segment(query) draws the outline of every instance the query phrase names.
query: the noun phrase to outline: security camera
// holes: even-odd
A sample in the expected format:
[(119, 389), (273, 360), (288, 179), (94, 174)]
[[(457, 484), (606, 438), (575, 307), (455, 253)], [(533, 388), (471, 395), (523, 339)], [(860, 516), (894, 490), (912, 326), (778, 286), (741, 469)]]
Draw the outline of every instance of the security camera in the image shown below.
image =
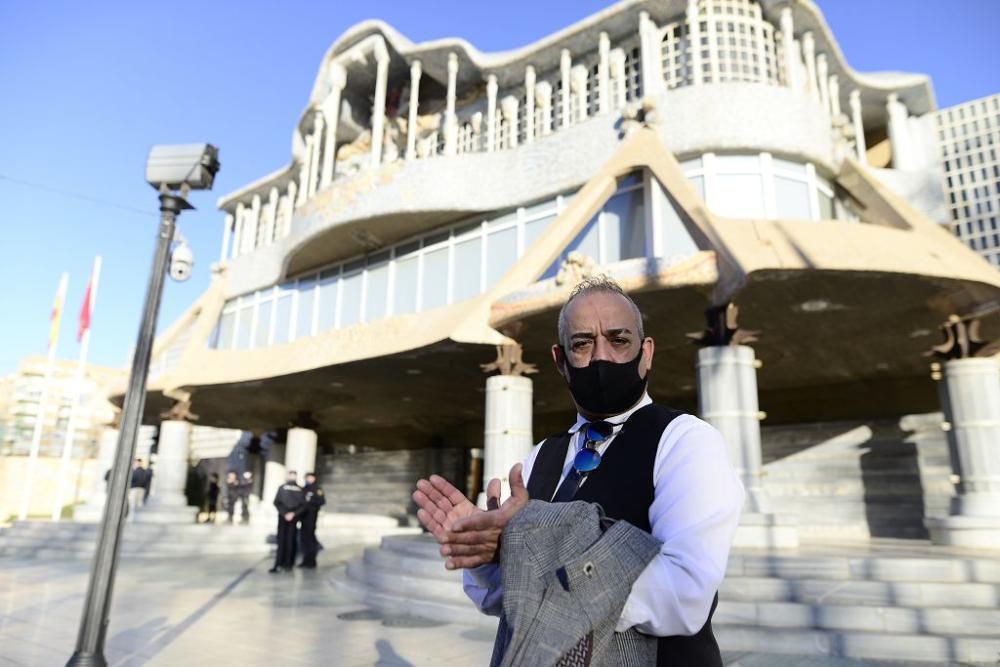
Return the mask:
[(157, 190), (164, 188), (171, 191), (183, 189), (190, 190), (211, 189), (220, 165), (218, 158), (218, 149), (210, 144), (183, 144), (179, 145), (158, 145), (151, 148), (146, 165), (146, 181)]
[(178, 282), (183, 282), (190, 278), (194, 262), (193, 254), (189, 246), (184, 238), (180, 236), (170, 256), (169, 270), (169, 274), (172, 279)]

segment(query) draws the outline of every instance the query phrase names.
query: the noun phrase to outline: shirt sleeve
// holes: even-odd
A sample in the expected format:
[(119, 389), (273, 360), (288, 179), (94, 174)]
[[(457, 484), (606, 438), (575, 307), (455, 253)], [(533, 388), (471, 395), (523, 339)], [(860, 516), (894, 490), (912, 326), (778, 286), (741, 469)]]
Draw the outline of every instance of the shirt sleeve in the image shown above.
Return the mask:
[[(481, 612), (498, 617), (502, 611), (502, 599), (503, 595), (501, 574), (499, 566), (495, 564), (489, 564), (463, 570), (463, 589), (465, 593)], [(526, 486), (534, 463), (540, 448), (541, 442), (532, 449), (523, 463), (522, 476)]]
[(661, 437), (654, 465), (654, 499), (649, 512), (652, 535), (662, 542), (660, 552), (634, 582), (616, 629), (621, 632), (633, 627), (644, 633), (656, 636), (693, 635), (701, 629), (706, 621), (714, 598), (724, 577), (731, 543), (737, 527), (744, 497), (743, 487), (730, 461), (726, 445), (720, 433), (710, 425), (692, 416), (685, 415), (674, 420)]

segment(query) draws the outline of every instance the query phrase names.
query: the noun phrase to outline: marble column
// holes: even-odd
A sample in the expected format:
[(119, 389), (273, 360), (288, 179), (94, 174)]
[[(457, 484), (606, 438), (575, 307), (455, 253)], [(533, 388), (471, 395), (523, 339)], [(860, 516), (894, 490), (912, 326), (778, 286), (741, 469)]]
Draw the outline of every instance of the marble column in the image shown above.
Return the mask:
[(948, 418), (949, 443), (952, 450), (953, 473), (958, 480), (948, 516), (927, 518), (925, 522), (933, 543), (966, 547), (1000, 549), (1000, 365), (995, 358), (971, 358), (952, 359), (944, 363), (943, 411)]
[(780, 16), (780, 26), (782, 37), (783, 59), (783, 65), (785, 72), (785, 81), (787, 86), (793, 90), (801, 90), (801, 82), (798, 76), (799, 69), (795, 54), (793, 12), (791, 6), (786, 6), (781, 9)]
[(286, 471), (296, 471), (299, 485), (304, 484), (304, 475), (308, 472), (315, 472), (317, 445), (317, 432), (310, 429), (295, 427), (288, 430), (285, 448), (285, 463)]
[(560, 56), (561, 96), (560, 95), (561, 114), (561, 128), (567, 128), (571, 123), (571, 56), (568, 49), (562, 49)]
[(220, 255), (220, 262), (224, 262), (229, 259), (230, 245), (232, 238), (232, 234), (234, 223), (234, 218), (233, 214), (227, 212), (225, 215), (223, 237)]
[(610, 102), (611, 98), (610, 83), (610, 40), (606, 32), (601, 32), (599, 36), (598, 85), (598, 113), (605, 114), (610, 112)]
[[(259, 511), (260, 516), (270, 522), (274, 521), (277, 513), (273, 503), (278, 490), (285, 480), (286, 476), (286, 444), (271, 443), (268, 449), (268, 456), (264, 466), (264, 473)], [(300, 475), (300, 483), (302, 474), (309, 471), (303, 471)]]
[(692, 85), (699, 85), (703, 82), (701, 38), (699, 14), (698, 0), (688, 0), (685, 16), (688, 28), (689, 42), (689, 60)]
[(509, 486), (508, 473), (513, 466), (526, 458), (534, 444), (532, 434), (532, 406), (533, 384), (529, 377), (510, 375), (494, 375), (486, 379), (486, 391), (484, 445), (483, 490), (478, 499), (480, 507), (485, 507), (487, 486), (492, 478), (500, 478), (502, 485), (502, 498), (509, 496)]
[(817, 76), (817, 66), (815, 52), (815, 44), (812, 32), (803, 33), (802, 40), (803, 59), (805, 63), (808, 87), (812, 97), (818, 101), (820, 100)]
[(419, 99), (419, 88), (422, 71), (420, 60), (416, 60), (411, 64), (410, 73), (410, 83), (409, 106), (407, 129), (407, 134), (406, 159), (411, 160), (416, 157), (416, 144), (418, 111)]
[(487, 141), (487, 151), (491, 152), (497, 150), (496, 139), (496, 119), (497, 101), (498, 85), (496, 76), (491, 74), (488, 78), (487, 87), (487, 95), (488, 101), (486, 121), (487, 123), (486, 133)]
[(533, 66), (527, 66), (525, 72), (525, 111), (526, 133), (525, 142), (529, 144), (533, 142), (535, 134), (535, 96), (536, 74)]
[(515, 148), (518, 144), (518, 112), (519, 100), (513, 96), (505, 96), (500, 103), (501, 112), (507, 127), (507, 144), (506, 148)]
[(888, 132), (892, 156), (892, 168), (906, 170), (915, 168), (915, 151), (911, 140), (908, 116), (908, 112), (904, 104), (899, 101), (897, 93), (888, 95), (886, 106), (888, 121)]
[(149, 499), (137, 517), (138, 521), (148, 523), (191, 523), (196, 519), (198, 508), (187, 504), (185, 489), (189, 467), (191, 425), (187, 421), (175, 420), (161, 421), (155, 467), (153, 467), (153, 485)]
[(550, 134), (552, 130), (552, 88), (550, 83), (546, 81), (542, 81), (535, 85), (535, 93), (540, 111), (540, 117), (541, 128), (540, 135), (545, 136)]
[(857, 160), (862, 164), (867, 164), (866, 143), (864, 132), (862, 109), (859, 90), (853, 89), (849, 96), (849, 103), (851, 110), (851, 115), (854, 131), (856, 155)]
[(372, 114), (371, 143), (371, 168), (378, 168), (381, 163), (384, 138), (385, 106), (386, 101), (389, 60), (389, 54), (384, 44), (378, 43), (374, 51), (376, 62), (376, 82)]
[(99, 439), (98, 454), (94, 472), (93, 485), (85, 504), (73, 508), (73, 520), (81, 522), (97, 522), (101, 521), (107, 498), (107, 481), (104, 476), (112, 467), (120, 434), (119, 429), (107, 428), (101, 432)]
[(444, 151), (445, 155), (454, 155), (457, 150), (457, 141), (458, 125), (456, 113), (456, 97), (458, 65), (458, 61), (456, 53), (450, 53), (448, 57), (448, 82), (446, 102), (446, 111), (444, 121), (444, 131), (445, 135)]
[(721, 432), (728, 446), (731, 460), (744, 486), (746, 498), (740, 525), (734, 544), (741, 546), (772, 547), (795, 547), (799, 542), (794, 518), (772, 514), (761, 484), (762, 462), (760, 424), (761, 415), (758, 404), (756, 370), (759, 366), (753, 348), (743, 345), (705, 346), (698, 351), (697, 380), (700, 416)]
[(332, 63), (327, 75), (330, 91), (321, 108), (326, 119), (321, 180), (321, 188), (325, 189), (332, 183), (335, 169), (336, 143), (342, 92), (346, 84), (346, 69), (338, 63)]

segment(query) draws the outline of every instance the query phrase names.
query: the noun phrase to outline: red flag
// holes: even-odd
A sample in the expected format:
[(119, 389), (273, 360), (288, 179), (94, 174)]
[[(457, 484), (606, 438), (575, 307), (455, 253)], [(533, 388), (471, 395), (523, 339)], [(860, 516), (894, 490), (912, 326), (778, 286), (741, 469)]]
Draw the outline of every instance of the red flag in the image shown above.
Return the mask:
[(90, 328), (91, 308), (91, 291), (93, 277), (87, 286), (79, 315), (78, 334), (78, 342), (82, 340), (85, 332)]

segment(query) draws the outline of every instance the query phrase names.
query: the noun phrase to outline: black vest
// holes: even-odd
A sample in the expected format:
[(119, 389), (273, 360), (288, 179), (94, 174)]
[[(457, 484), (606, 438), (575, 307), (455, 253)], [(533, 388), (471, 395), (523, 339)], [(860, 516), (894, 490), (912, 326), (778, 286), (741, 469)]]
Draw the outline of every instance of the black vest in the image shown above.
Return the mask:
[[(574, 499), (600, 504), (608, 518), (625, 521), (650, 533), (649, 509), (654, 497), (653, 470), (660, 437), (669, 423), (682, 413), (653, 403), (638, 410), (629, 417), (603, 455), (601, 464), (578, 490)], [(658, 639), (657, 667), (723, 667), (721, 653), (711, 627), (711, 619), (719, 600), (716, 594), (706, 624), (693, 636), (671, 636)], [(549, 501), (555, 493), (565, 462), (566, 453), (572, 436), (567, 432), (547, 438), (543, 443), (534, 463), (527, 487), (531, 498)]]

